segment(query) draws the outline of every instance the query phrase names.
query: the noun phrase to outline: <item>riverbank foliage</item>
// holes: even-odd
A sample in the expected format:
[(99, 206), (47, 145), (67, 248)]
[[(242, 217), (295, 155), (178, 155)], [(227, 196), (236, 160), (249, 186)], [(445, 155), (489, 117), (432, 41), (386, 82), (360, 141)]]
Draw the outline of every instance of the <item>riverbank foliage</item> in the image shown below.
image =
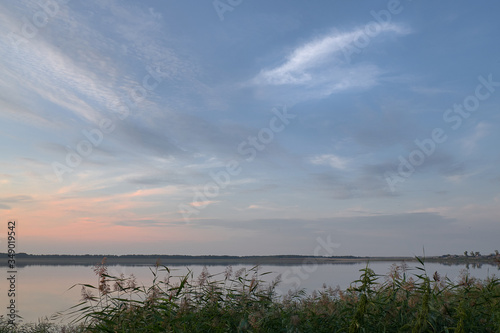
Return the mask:
[[(313, 332), (481, 332), (500, 332), (500, 280), (494, 277), (483, 280), (472, 278), (465, 271), (459, 280), (452, 281), (436, 273), (428, 275), (421, 260), (417, 269), (409, 270), (405, 264), (393, 265), (386, 276), (376, 275), (368, 266), (361, 270), (361, 276), (346, 290), (324, 286), (321, 290), (308, 294), (303, 291), (291, 292), (284, 296), (277, 293), (280, 278), (265, 284), (261, 279), (266, 273), (260, 273), (257, 266), (249, 270), (243, 269), (233, 272), (231, 266), (221, 273), (212, 276), (206, 268), (197, 278), (191, 273), (179, 277), (173, 276), (168, 268), (158, 265), (152, 270), (153, 278), (150, 286), (139, 286), (133, 276), (123, 276), (116, 277), (108, 275), (105, 262), (95, 267), (98, 280), (96, 285), (83, 284), (74, 286), (81, 289), (82, 301), (60, 316), (71, 317), (79, 327), (71, 329), (48, 325), (42, 330), (32, 327), (22, 332)], [(3, 325), (0, 332), (10, 331)]]

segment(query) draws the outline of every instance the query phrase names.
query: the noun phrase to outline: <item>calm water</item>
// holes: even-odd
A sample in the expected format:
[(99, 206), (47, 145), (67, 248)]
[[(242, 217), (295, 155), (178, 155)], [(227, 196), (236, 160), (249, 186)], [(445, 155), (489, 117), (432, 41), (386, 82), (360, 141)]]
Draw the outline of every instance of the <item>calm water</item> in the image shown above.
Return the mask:
[[(97, 278), (90, 266), (29, 266), (22, 268), (18, 268), (16, 287), (16, 300), (18, 312), (27, 322), (36, 322), (40, 317), (50, 316), (56, 312), (64, 310), (78, 303), (80, 299), (80, 288), (76, 287), (69, 291), (72, 285), (79, 283), (97, 284)], [(334, 287), (339, 286), (343, 289), (349, 287), (350, 283), (359, 277), (359, 270), (366, 267), (366, 263), (358, 263), (354, 264), (339, 264), (280, 266), (264, 265), (259, 267), (259, 272), (273, 272), (272, 274), (261, 276), (261, 280), (272, 281), (278, 274), (282, 274), (282, 282), (277, 291), (284, 294), (291, 289), (304, 289), (308, 292), (322, 288), (323, 284)], [(110, 266), (108, 270), (109, 274), (117, 276), (122, 273), (126, 275), (134, 274), (140, 284), (150, 285), (152, 278), (151, 272), (147, 266)], [(466, 265), (454, 265), (450, 266), (428, 262), (425, 266), (430, 277), (436, 271), (442, 276), (447, 276), (452, 280), (456, 281), (460, 275), (460, 271), (466, 269)], [(468, 270), (470, 275), (482, 279), (493, 275), (500, 276), (500, 271), (497, 266), (483, 265), (479, 267), (471, 265)], [(9, 301), (8, 292), (8, 282), (5, 277), (0, 284), (0, 299), (2, 303), (2, 315), (6, 314), (6, 307)], [(393, 262), (374, 262), (369, 265), (377, 274), (386, 274)], [(171, 275), (185, 275), (188, 271), (187, 267), (177, 266), (171, 266)], [(227, 266), (207, 266), (208, 270), (212, 274), (224, 272)], [(195, 280), (199, 275), (204, 267), (199, 265), (188, 266), (193, 273)], [(253, 266), (243, 265), (233, 266), (233, 273), (242, 268), (249, 269)], [(417, 264), (409, 261), (408, 268), (414, 268)], [(409, 271), (409, 275), (420, 272), (414, 269)]]

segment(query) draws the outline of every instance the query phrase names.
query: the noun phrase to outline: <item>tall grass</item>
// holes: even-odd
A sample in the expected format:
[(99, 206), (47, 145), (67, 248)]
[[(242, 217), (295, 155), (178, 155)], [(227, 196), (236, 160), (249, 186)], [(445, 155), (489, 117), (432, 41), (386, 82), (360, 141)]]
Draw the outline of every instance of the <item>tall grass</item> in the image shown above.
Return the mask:
[(152, 270), (152, 282), (149, 287), (139, 286), (133, 276), (123, 276), (116, 277), (108, 275), (105, 262), (95, 267), (97, 285), (82, 284), (74, 285), (82, 290), (82, 301), (62, 315), (72, 318), (79, 326), (79, 332), (350, 332), (500, 332), (500, 281), (495, 277), (484, 280), (474, 279), (464, 272), (459, 281), (453, 282), (434, 273), (430, 278), (422, 260), (420, 264), (412, 275), (406, 264), (394, 265), (386, 276), (376, 275), (368, 266), (361, 270), (361, 276), (346, 290), (326, 286), (308, 295), (303, 291), (294, 292), (282, 297), (277, 295), (275, 287), (280, 283), (279, 278), (267, 284), (261, 280), (266, 273), (260, 273), (258, 267), (233, 271), (231, 267), (218, 274), (212, 275), (205, 268), (197, 278), (190, 272), (182, 276), (174, 276), (168, 268), (157, 264)]

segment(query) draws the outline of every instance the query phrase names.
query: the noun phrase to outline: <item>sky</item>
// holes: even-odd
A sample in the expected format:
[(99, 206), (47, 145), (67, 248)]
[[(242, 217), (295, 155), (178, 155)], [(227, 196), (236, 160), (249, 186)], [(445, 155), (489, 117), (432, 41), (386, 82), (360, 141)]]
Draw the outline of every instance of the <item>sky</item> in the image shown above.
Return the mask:
[(500, 232), (500, 130), (500, 62), (498, 2), (416, 1), (185, 0), (181, 1), (55, 0), (19, 0), (0, 3), (0, 219), (4, 225), (0, 240), (6, 252), (7, 221), (16, 220), (16, 251), (39, 254), (126, 254), (271, 255), (275, 254), (389, 256), (439, 255), (478, 251), (486, 255), (498, 249)]

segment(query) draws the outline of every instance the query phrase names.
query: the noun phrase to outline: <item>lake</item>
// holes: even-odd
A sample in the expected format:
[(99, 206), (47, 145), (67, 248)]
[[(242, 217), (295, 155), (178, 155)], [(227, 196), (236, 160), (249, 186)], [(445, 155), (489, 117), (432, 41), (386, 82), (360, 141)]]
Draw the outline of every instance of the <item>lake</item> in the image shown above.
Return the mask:
[[(93, 271), (92, 266), (54, 266), (50, 265), (40, 266), (33, 265), (17, 268), (16, 293), (16, 301), (18, 314), (24, 318), (24, 322), (36, 322), (38, 318), (49, 317), (56, 312), (64, 310), (78, 303), (81, 297), (79, 286), (69, 290), (72, 285), (82, 283), (97, 285), (97, 277)], [(365, 261), (356, 263), (295, 265), (291, 266), (265, 265), (259, 266), (259, 273), (272, 272), (272, 274), (265, 275), (260, 278), (268, 282), (281, 275), (282, 281), (277, 290), (280, 294), (285, 294), (291, 289), (305, 289), (308, 293), (322, 288), (323, 284), (334, 287), (338, 285), (341, 289), (345, 289), (360, 276), (359, 270), (366, 267)], [(499, 266), (485, 264), (479, 265), (471, 265), (467, 268), (464, 264), (458, 265), (446, 265), (438, 263), (426, 263), (425, 267), (430, 277), (436, 270), (442, 277), (446, 276), (453, 281), (457, 281), (462, 271), (467, 269), (471, 276), (482, 279), (493, 275), (500, 276)], [(153, 276), (148, 266), (108, 266), (108, 274), (115, 276), (134, 274), (139, 284), (150, 285)], [(9, 300), (8, 293), (8, 273), (0, 284), (1, 301), (4, 305), (2, 313), (5, 317)], [(387, 274), (392, 264), (401, 264), (401, 262), (371, 262), (368, 266), (378, 274)], [(186, 275), (188, 268), (184, 266), (170, 266), (172, 276)], [(189, 268), (192, 272), (195, 280), (203, 270), (204, 265), (190, 265)], [(223, 273), (227, 266), (206, 266), (211, 274)], [(409, 268), (408, 275), (421, 273), (416, 268), (417, 262), (407, 262)], [(233, 273), (243, 268), (249, 270), (253, 266), (247, 265), (232, 265)], [(214, 279), (224, 279), (222, 274)]]

